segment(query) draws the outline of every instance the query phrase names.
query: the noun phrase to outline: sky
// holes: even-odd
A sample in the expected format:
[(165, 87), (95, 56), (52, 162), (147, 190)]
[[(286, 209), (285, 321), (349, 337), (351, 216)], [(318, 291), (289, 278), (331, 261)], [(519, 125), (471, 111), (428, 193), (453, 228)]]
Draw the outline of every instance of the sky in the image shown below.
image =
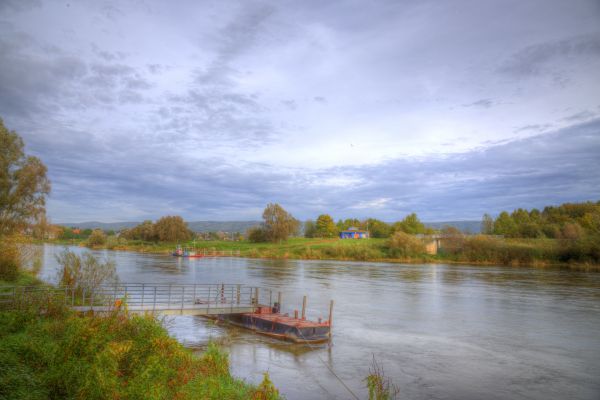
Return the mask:
[(187, 220), (259, 220), (266, 203), (277, 202), (299, 219), (315, 218), (325, 212), (336, 218), (373, 217), (394, 222), (415, 211), (423, 221), (474, 220), (500, 211), (600, 199), (600, 2), (596, 0), (394, 1), (56, 1), (0, 0), (0, 118), (25, 139), (27, 153), (40, 157), (47, 166), (52, 188), (46, 208), (53, 222), (101, 221), (108, 222), (154, 219), (164, 215), (181, 215)]

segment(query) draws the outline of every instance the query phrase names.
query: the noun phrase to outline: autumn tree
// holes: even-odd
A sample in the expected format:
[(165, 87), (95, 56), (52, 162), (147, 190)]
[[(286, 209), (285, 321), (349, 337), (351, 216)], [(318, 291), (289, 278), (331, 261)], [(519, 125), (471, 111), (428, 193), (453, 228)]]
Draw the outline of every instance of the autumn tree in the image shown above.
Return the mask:
[(151, 220), (147, 220), (142, 223), (130, 229), (124, 230), (121, 234), (124, 238), (132, 240), (157, 241), (158, 239), (155, 230), (155, 226)]
[(13, 233), (26, 227), (45, 214), (45, 199), (50, 190), (50, 184), (46, 176), (47, 168), (37, 157), (26, 155), (24, 151), (24, 143), (21, 137), (14, 131), (9, 131), (0, 118), (0, 236)]
[(335, 223), (331, 216), (327, 214), (322, 214), (317, 218), (316, 223), (316, 236), (321, 237), (328, 237), (328, 238), (336, 236), (338, 231)]
[(314, 221), (310, 219), (304, 222), (304, 236), (307, 238), (313, 238), (317, 235), (316, 229), (316, 225)]
[(184, 241), (190, 240), (194, 235), (181, 216), (166, 216), (159, 219), (154, 226), (154, 231), (159, 241), (169, 242)]
[(361, 224), (362, 228), (369, 231), (369, 236), (375, 238), (385, 238), (389, 237), (392, 230), (391, 226), (383, 221), (373, 218), (369, 218)]
[(411, 213), (405, 217), (402, 221), (396, 222), (393, 226), (393, 231), (401, 231), (410, 234), (422, 234), (427, 232), (425, 225), (421, 222), (415, 213)]
[(276, 242), (286, 240), (290, 236), (297, 233), (301, 223), (296, 219), (282, 207), (278, 204), (273, 204), (269, 203), (263, 212), (263, 226), (265, 237), (267, 241)]
[(517, 235), (518, 229), (517, 225), (509, 213), (503, 210), (499, 215), (494, 222), (494, 234), (501, 235), (508, 237), (513, 237)]
[(106, 244), (107, 238), (106, 234), (101, 230), (99, 229), (94, 229), (90, 235), (87, 240), (87, 245), (91, 247), (96, 246), (101, 246), (105, 244)]
[(481, 224), (481, 232), (484, 234), (493, 234), (494, 228), (494, 221), (492, 217), (488, 214), (487, 213), (483, 215), (483, 216)]

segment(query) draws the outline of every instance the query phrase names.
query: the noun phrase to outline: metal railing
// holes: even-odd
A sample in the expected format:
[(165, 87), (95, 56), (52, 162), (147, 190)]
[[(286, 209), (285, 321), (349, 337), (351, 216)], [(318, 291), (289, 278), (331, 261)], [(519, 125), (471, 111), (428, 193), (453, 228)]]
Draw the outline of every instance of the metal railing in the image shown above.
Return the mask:
[(273, 291), (239, 284), (181, 284), (120, 283), (109, 285), (100, 285), (94, 288), (76, 287), (44, 287), (8, 286), (0, 287), (0, 309), (18, 309), (29, 305), (50, 302), (67, 305), (78, 311), (109, 311), (117, 308), (125, 308), (131, 312), (175, 313), (201, 315), (252, 312), (259, 306), (272, 306), (275, 301)]

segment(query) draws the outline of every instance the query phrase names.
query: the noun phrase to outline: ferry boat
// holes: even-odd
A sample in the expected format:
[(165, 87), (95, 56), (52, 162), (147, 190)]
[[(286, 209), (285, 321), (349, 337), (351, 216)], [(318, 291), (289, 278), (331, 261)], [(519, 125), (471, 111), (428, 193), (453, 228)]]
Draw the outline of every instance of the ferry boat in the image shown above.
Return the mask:
[(280, 314), (277, 306), (275, 307), (259, 307), (257, 311), (253, 313), (222, 315), (222, 318), (234, 325), (243, 327), (268, 336), (297, 343), (319, 343), (328, 341), (330, 338), (330, 325), (329, 321), (321, 321), (321, 319), (317, 322), (296, 317), (298, 316), (291, 317), (287, 314)]
[(175, 250), (172, 254), (174, 256), (178, 257), (195, 258), (199, 258), (203, 257), (203, 254), (197, 253), (196, 251), (192, 251), (187, 248), (182, 248), (181, 246), (177, 246)]

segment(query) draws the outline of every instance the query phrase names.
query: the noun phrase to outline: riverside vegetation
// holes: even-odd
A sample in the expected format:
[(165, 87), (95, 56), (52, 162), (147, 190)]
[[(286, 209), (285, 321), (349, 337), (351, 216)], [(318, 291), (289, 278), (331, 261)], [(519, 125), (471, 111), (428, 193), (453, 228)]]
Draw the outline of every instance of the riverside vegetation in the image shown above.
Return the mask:
[[(72, 230), (65, 228), (66, 235), (53, 242), (86, 245), (90, 247), (160, 253), (170, 253), (176, 244), (181, 244), (202, 251), (234, 251), (242, 257), (270, 258), (354, 260), (361, 261), (428, 262), (545, 266), (550, 265), (565, 265), (596, 269), (600, 264), (600, 202), (566, 203), (556, 207), (546, 207), (543, 211), (518, 209), (511, 213), (502, 212), (495, 220), (488, 215), (483, 216), (481, 234), (465, 234), (452, 227), (446, 227), (438, 231), (427, 228), (414, 213), (393, 225), (374, 219), (363, 220), (351, 219), (335, 223), (329, 215), (320, 215), (316, 222), (308, 221), (304, 224), (304, 238), (298, 234), (299, 222), (278, 205), (269, 205), (265, 211), (265, 223), (247, 232), (244, 239), (237, 235), (237, 240), (200, 240), (189, 230), (181, 217), (163, 217), (155, 223), (147, 221), (131, 229), (122, 231), (119, 236), (109, 235), (99, 230), (89, 230), (88, 236), (73, 237)], [(371, 239), (343, 240), (337, 238), (339, 231), (352, 227), (370, 230)], [(432, 234), (438, 235), (440, 246), (436, 255), (426, 253), (426, 243), (431, 241)], [(282, 225), (276, 226), (281, 219)]]
[[(260, 386), (251, 385), (230, 375), (227, 355), (210, 342), (199, 358), (168, 335), (161, 323), (155, 317), (129, 315), (125, 308), (118, 308), (108, 315), (78, 314), (67, 308), (63, 299), (56, 297), (49, 298), (41, 294), (17, 309), (0, 309), (0, 399), (83, 399), (240, 399), (273, 400), (281, 398), (266, 373)], [(114, 265), (100, 262), (89, 255), (82, 258), (65, 250), (58, 260), (64, 265), (59, 274), (62, 281), (67, 281), (79, 290), (88, 285), (95, 285), (114, 275)], [(0, 280), (0, 292), (5, 284), (26, 283), (30, 285), (45, 285), (20, 266), (16, 279)]]

